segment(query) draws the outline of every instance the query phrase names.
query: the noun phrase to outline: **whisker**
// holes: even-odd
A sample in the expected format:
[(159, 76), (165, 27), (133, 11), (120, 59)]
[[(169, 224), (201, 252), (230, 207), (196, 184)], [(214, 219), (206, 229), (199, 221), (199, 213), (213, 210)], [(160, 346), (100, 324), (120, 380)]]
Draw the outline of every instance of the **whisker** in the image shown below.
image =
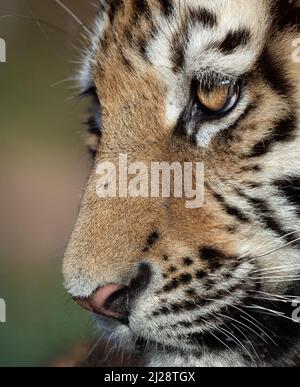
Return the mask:
[[(252, 316), (240, 308), (236, 305), (232, 304), (234, 305), (231, 306), (240, 312), (245, 315), (253, 321), (251, 322), (255, 327), (259, 329), (267, 336), (266, 332), (262, 329), (267, 329), (267, 328)], [(239, 302), (241, 301), (233, 294), (233, 293), (226, 289), (227, 292), (231, 295)], [(259, 325), (256, 325), (257, 324)]]
[(287, 300), (283, 299), (279, 299), (270, 297), (263, 297), (258, 295), (255, 295), (251, 297), (257, 300), (266, 301), (279, 302), (283, 303), (288, 304), (292, 302), (292, 300), (288, 299)]
[[(275, 242), (273, 241), (262, 246), (258, 247), (253, 250), (251, 250), (239, 257), (238, 260), (240, 260), (261, 249), (267, 247)], [(285, 238), (295, 234), (299, 232), (298, 231), (294, 231), (289, 233), (288, 233), (277, 239), (275, 240), (280, 241), (281, 241), (285, 239)]]
[(247, 261), (249, 263), (255, 260), (263, 258), (268, 256), (283, 249), (300, 241), (300, 238), (298, 238), (294, 240), (289, 242), (282, 246), (272, 250), (259, 256), (252, 258)]
[(261, 362), (261, 360), (253, 344), (249, 338), (242, 329), (242, 328), (235, 325), (234, 323), (230, 322), (229, 324), (233, 326), (233, 328), (239, 332), (246, 340), (247, 342), (250, 346), (253, 352), (259, 361)]
[(11, 18), (19, 18), (29, 20), (35, 23), (37, 22), (50, 28), (56, 31), (58, 31), (62, 33), (68, 37), (69, 38), (70, 36), (66, 31), (57, 26), (45, 21), (35, 17), (34, 19), (32, 16), (27, 15), (15, 14), (17, 15), (10, 14), (6, 14), (8, 15), (4, 15), (0, 16), (0, 20)]
[(268, 273), (286, 271), (294, 269), (300, 269), (300, 265), (299, 264), (297, 265), (291, 265), (281, 266), (266, 268), (253, 271), (252, 273)]
[(89, 30), (87, 28), (74, 12), (73, 12), (60, 0), (54, 0), (55, 2), (56, 3), (72, 17), (89, 35)]
[[(253, 325), (259, 329), (262, 333), (263, 334), (277, 347), (278, 347), (278, 345), (269, 334), (266, 333), (264, 329), (260, 328), (259, 326), (255, 324), (250, 320), (244, 316), (243, 315), (240, 317)], [(247, 317), (248, 313), (244, 312), (242, 313), (246, 315)], [(267, 329), (271, 332), (270, 329), (266, 328)], [(252, 318), (252, 319), (256, 320), (253, 318)], [(251, 315), (250, 317), (252, 317)]]
[(294, 296), (290, 295), (277, 295), (273, 293), (269, 293), (261, 291), (248, 291), (252, 293), (265, 295), (275, 297), (279, 299), (285, 299), (289, 300), (298, 299), (300, 295), (299, 296), (293, 295)]
[[(274, 284), (290, 282), (294, 281), (296, 282), (300, 281), (300, 278), (294, 278), (296, 279), (290, 278), (286, 279), (281, 279), (271, 280), (267, 280), (265, 281), (269, 284), (276, 283)], [(261, 283), (261, 281), (257, 281), (257, 283)]]
[(102, 335), (97, 339), (95, 343), (91, 348), (87, 354), (85, 358), (84, 362), (88, 361), (89, 359), (96, 349), (101, 341), (104, 335), (104, 333), (102, 333)]
[[(231, 335), (233, 339), (237, 344), (241, 346), (241, 348), (245, 350), (246, 352), (252, 360), (253, 362), (254, 360), (254, 359), (252, 355), (248, 349), (245, 346), (231, 331), (229, 332), (223, 328), (221, 329), (227, 332)], [(227, 316), (225, 316), (221, 314), (217, 313), (218, 316), (228, 319)], [(249, 339), (244, 335), (246, 334), (242, 333), (245, 338), (249, 341)], [(256, 354), (256, 352), (254, 349), (254, 353)], [(242, 332), (239, 329), (240, 333)], [(226, 326), (228, 327), (227, 324)], [(236, 322), (238, 322), (237, 320)]]
[[(225, 343), (216, 335), (211, 331), (208, 331), (208, 335), (209, 334), (212, 336), (223, 345), (233, 354), (235, 354), (235, 352)], [(218, 329), (216, 330), (220, 331), (220, 329), (215, 327), (213, 328)], [(208, 323), (206, 320), (205, 322), (208, 324)], [(220, 332), (224, 334), (224, 332)], [(198, 345), (200, 346), (199, 342)], [(228, 337), (227, 334), (226, 336)]]
[[(251, 277), (251, 279), (256, 280), (293, 280), (295, 281), (300, 280), (300, 278), (299, 276), (291, 275), (287, 275), (283, 276), (277, 275), (279, 276), (273, 275), (275, 276), (268, 276), (262, 277), (264, 276), (258, 277)], [(246, 278), (248, 277), (243, 277)]]
[(79, 77), (73, 76), (75, 77), (69, 77), (65, 79), (58, 81), (54, 83), (49, 87), (52, 87), (50, 88), (55, 87), (68, 82), (78, 82), (82, 80), (83, 81), (87, 79), (82, 77), (77, 76)]
[[(233, 340), (239, 347), (247, 353), (251, 360), (254, 361), (254, 359), (252, 355), (248, 349), (246, 347), (232, 332), (225, 328), (217, 327), (216, 329), (222, 333), (225, 334), (226, 337)], [(227, 327), (228, 329), (228, 326)]]
[[(265, 329), (266, 329), (271, 333), (270, 329), (266, 327), (262, 324), (256, 319), (252, 316), (237, 306), (236, 305), (232, 305), (232, 307), (242, 313), (240, 317), (245, 320), (256, 328), (263, 334), (276, 346), (277, 346), (277, 344), (268, 333), (266, 333)], [(231, 294), (234, 298), (236, 298), (228, 289), (227, 292)]]
[[(231, 321), (235, 322), (239, 324), (250, 331), (251, 332), (255, 334), (257, 336), (261, 338), (261, 335), (253, 329), (245, 324), (229, 316), (221, 314), (218, 315), (223, 316), (221, 317), (225, 318)], [(263, 338), (263, 340), (266, 344), (268, 342)]]
[(295, 322), (292, 318), (287, 316), (282, 312), (277, 311), (260, 306), (256, 305), (247, 306), (247, 308), (260, 312), (265, 312), (265, 314), (271, 315), (277, 317), (283, 318), (293, 322)]

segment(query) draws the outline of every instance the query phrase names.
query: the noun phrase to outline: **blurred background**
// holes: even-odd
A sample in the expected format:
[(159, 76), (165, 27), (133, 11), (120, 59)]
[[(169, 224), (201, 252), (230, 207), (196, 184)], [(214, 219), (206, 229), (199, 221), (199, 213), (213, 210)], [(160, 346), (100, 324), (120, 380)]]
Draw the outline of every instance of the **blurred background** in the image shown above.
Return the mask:
[[(80, 60), (79, 52), (82, 29), (55, 0), (0, 0), (0, 38), (5, 39), (7, 48), (7, 63), (0, 63), (0, 208), (0, 297), (7, 303), (7, 324), (0, 323), (0, 366), (39, 366), (51, 364), (70, 352), (81, 353), (80, 343), (94, 340), (93, 326), (88, 316), (70, 301), (62, 286), (61, 265), (62, 256), (76, 217), (81, 194), (88, 171), (89, 159), (83, 144), (83, 121), (85, 106), (75, 96), (75, 82), (66, 80), (74, 75), (77, 66), (75, 62)], [(89, 29), (95, 13), (95, 7), (90, 0), (64, 0), (64, 4), (79, 17)]]

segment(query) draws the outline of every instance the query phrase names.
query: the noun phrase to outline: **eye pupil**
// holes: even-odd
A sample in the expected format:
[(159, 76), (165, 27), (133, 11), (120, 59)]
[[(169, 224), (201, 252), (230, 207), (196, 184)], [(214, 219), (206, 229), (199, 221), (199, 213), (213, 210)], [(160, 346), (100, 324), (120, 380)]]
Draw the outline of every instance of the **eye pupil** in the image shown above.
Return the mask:
[(209, 88), (201, 85), (197, 87), (197, 97), (200, 108), (203, 112), (207, 114), (214, 115), (223, 114), (229, 112), (236, 104), (239, 98), (240, 94), (240, 86), (238, 82), (224, 82)]

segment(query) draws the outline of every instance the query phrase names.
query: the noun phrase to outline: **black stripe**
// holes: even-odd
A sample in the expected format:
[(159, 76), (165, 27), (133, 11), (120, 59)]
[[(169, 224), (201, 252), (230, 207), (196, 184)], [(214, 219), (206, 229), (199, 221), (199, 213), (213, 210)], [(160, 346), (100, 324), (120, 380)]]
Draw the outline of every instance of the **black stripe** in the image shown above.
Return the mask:
[(297, 120), (295, 116), (285, 118), (279, 121), (274, 128), (272, 132), (268, 137), (263, 139), (256, 144), (252, 149), (250, 153), (247, 157), (253, 158), (262, 156), (266, 154), (272, 150), (273, 146), (279, 143), (286, 143), (295, 139), (297, 130)]
[(188, 24), (185, 23), (181, 30), (174, 34), (173, 38), (172, 47), (171, 58), (173, 65), (173, 71), (177, 73), (178, 72), (182, 70), (183, 70), (185, 61), (185, 47), (187, 42), (188, 30)]
[(123, 50), (120, 50), (120, 58), (121, 62), (130, 72), (134, 72), (134, 67), (132, 63), (126, 54)]
[[(201, 309), (208, 306), (212, 304), (216, 301), (220, 301), (226, 299), (230, 294), (234, 295), (236, 291), (241, 289), (243, 283), (239, 283), (230, 287), (228, 290), (219, 290), (215, 293), (213, 298), (205, 298), (198, 296), (195, 290), (190, 288), (185, 292), (189, 297), (189, 299), (182, 302), (173, 303), (163, 307), (154, 312), (154, 316), (164, 315), (188, 311), (193, 311), (197, 309)], [(201, 317), (197, 317), (192, 323), (198, 325), (202, 323)], [(225, 305), (220, 311), (224, 310), (224, 312), (228, 310), (229, 306)], [(214, 283), (208, 290), (210, 291), (213, 290)], [(171, 328), (176, 327), (177, 323), (169, 327)], [(231, 308), (233, 311), (234, 313), (234, 308)]]
[[(265, 226), (275, 233), (280, 237), (284, 237), (287, 242), (291, 242), (295, 240), (295, 234), (292, 234), (282, 226), (280, 222), (276, 217), (276, 215), (266, 200), (254, 197), (251, 197), (243, 192), (239, 189), (236, 189), (237, 194), (243, 198), (247, 200), (247, 201), (254, 209), (255, 214), (257, 215), (260, 221), (264, 223)], [(295, 243), (295, 246), (299, 246), (300, 243)]]
[(154, 23), (151, 23), (151, 27), (150, 29), (145, 36), (140, 37), (137, 43), (139, 51), (141, 55), (144, 60), (149, 61), (149, 58), (147, 52), (148, 47), (152, 39), (154, 39), (157, 33), (157, 25), (156, 27)]
[(218, 21), (216, 14), (204, 8), (201, 8), (197, 9), (190, 9), (190, 23), (194, 26), (198, 24), (199, 24), (207, 28), (212, 28), (216, 26)]
[(270, 86), (274, 91), (284, 96), (290, 95), (293, 89), (293, 86), (287, 78), (286, 64), (282, 58), (278, 54), (277, 56), (272, 52), (270, 52), (268, 47), (266, 46), (261, 55), (258, 61), (257, 66), (261, 69), (263, 78)]
[(132, 0), (133, 13), (132, 18), (133, 21), (136, 22), (138, 18), (149, 15), (151, 12), (147, 0)]
[(173, 14), (174, 10), (174, 6), (172, 0), (158, 0), (159, 3), (162, 11), (165, 17), (169, 17)]
[(251, 34), (249, 30), (245, 29), (241, 29), (237, 31), (230, 31), (222, 42), (216, 46), (223, 54), (228, 55), (230, 54), (237, 49), (245, 47), (249, 43), (251, 38)]
[(148, 61), (148, 58), (149, 60), (147, 53), (148, 41), (149, 40), (144, 37), (143, 37), (138, 41), (139, 51), (140, 53), (143, 58), (144, 59)]
[(276, 218), (274, 212), (271, 210), (269, 205), (265, 200), (256, 198), (252, 198), (248, 197), (248, 201), (253, 205), (257, 214), (259, 214), (260, 218), (265, 224), (267, 227), (276, 233), (281, 237), (288, 233), (287, 232), (287, 231), (283, 229), (282, 225), (280, 223)]
[(226, 129), (217, 134), (217, 141), (222, 145), (227, 144), (234, 141), (240, 141), (239, 138), (238, 133), (235, 131), (243, 125), (243, 121), (248, 118), (251, 113), (257, 108), (259, 100), (255, 102), (257, 103), (251, 103), (246, 109), (241, 116)]
[(273, 0), (272, 5), (272, 9), (274, 24), (275, 28), (279, 29), (280, 31), (292, 28), (300, 32), (300, 9), (299, 4), (293, 4), (293, 1), (283, 0)]
[(115, 19), (117, 16), (122, 6), (123, 8), (124, 4), (124, 1), (122, 0), (115, 0), (109, 2), (109, 9), (108, 14), (111, 24), (114, 24)]
[(236, 218), (241, 222), (246, 223), (246, 222), (250, 222), (250, 219), (239, 209), (238, 208), (228, 204), (223, 196), (219, 194), (215, 193), (213, 193), (213, 194), (216, 199), (221, 205), (228, 215), (233, 216)]
[(256, 164), (257, 165), (248, 165), (241, 168), (241, 171), (244, 172), (260, 172), (262, 171), (262, 167), (261, 166)]
[(188, 9), (189, 13), (187, 14), (187, 18), (184, 22), (180, 30), (175, 33), (173, 37), (171, 59), (173, 63), (173, 71), (177, 72), (181, 71), (184, 67), (185, 59), (185, 53), (188, 37), (189, 29), (195, 27), (198, 23), (206, 28), (212, 28), (217, 25), (217, 16), (213, 13), (203, 8), (198, 9)]
[(251, 188), (252, 189), (262, 188), (263, 187), (263, 183), (261, 183), (253, 181), (244, 181), (244, 186), (247, 187)]
[(225, 254), (218, 250), (212, 247), (208, 246), (204, 247), (200, 247), (199, 250), (199, 258), (204, 261), (208, 263), (210, 269), (214, 271), (214, 270), (218, 270), (225, 262), (224, 261), (228, 260), (228, 258)]
[(300, 217), (300, 178), (299, 176), (295, 176), (293, 177), (288, 177), (275, 181), (274, 185), (278, 188), (279, 192), (286, 197), (290, 204), (296, 206), (297, 212)]

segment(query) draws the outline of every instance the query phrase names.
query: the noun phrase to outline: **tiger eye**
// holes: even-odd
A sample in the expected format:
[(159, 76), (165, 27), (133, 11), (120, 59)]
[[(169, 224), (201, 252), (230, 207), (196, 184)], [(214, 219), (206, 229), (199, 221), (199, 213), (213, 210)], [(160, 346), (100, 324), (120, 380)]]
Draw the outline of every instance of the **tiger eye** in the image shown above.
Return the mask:
[(219, 114), (228, 112), (236, 103), (239, 97), (240, 93), (240, 88), (237, 82), (227, 82), (216, 85), (210, 88), (199, 86), (197, 90), (197, 97), (199, 102), (206, 112), (213, 114)]

